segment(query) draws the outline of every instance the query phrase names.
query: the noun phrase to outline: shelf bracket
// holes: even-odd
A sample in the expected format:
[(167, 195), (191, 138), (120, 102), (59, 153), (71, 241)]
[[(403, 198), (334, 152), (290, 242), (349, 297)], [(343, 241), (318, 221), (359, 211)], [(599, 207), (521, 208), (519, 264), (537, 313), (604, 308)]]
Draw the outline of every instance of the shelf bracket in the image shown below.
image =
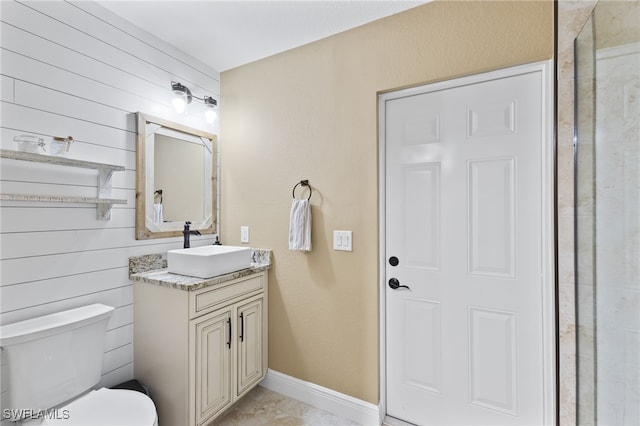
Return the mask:
[(99, 203), (98, 205), (97, 203), (96, 216), (97, 220), (110, 220), (111, 216), (111, 212), (112, 206), (114, 204), (106, 203)]
[(113, 173), (113, 169), (109, 168), (104, 168), (100, 167), (98, 170), (98, 198), (109, 198), (111, 195), (111, 181)]

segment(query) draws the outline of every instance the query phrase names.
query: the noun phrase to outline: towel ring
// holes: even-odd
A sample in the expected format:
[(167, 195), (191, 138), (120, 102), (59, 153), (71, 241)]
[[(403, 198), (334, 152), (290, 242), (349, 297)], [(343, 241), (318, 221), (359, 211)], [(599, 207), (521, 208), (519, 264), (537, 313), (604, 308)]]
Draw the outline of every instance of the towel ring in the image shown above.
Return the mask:
[(310, 185), (308, 180), (302, 180), (294, 186), (292, 192), (292, 196), (295, 200), (295, 189), (300, 185), (308, 187), (310, 192), (308, 197), (308, 201), (309, 201), (312, 195), (312, 189)]

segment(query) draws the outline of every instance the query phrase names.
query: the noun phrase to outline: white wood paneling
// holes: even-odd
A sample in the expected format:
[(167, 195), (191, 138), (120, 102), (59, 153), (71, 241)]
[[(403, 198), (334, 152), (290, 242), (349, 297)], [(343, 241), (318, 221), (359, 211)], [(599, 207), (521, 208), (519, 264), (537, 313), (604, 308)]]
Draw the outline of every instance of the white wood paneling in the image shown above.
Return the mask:
[(100, 104), (90, 98), (86, 99), (21, 81), (16, 80), (15, 89), (15, 102), (27, 107), (87, 121), (119, 129), (126, 130), (134, 128), (135, 124), (135, 116), (117, 108)]
[[(108, 229), (126, 227), (131, 229), (132, 239), (134, 234), (135, 221), (134, 214), (136, 209), (125, 209), (113, 208), (110, 221), (96, 221), (95, 214), (95, 208), (80, 205), (76, 208), (72, 205), (40, 204), (21, 202), (2, 202), (1, 217), (2, 235), (9, 232), (38, 232), (56, 230)], [(51, 225), (52, 220), (56, 225)]]
[(133, 355), (133, 345), (130, 343), (124, 345), (106, 352), (103, 359), (103, 371), (111, 371), (121, 367), (129, 363)]
[[(68, 136), (71, 132), (74, 139), (73, 146), (69, 155), (74, 158), (79, 158), (77, 152), (78, 146), (87, 143), (112, 148), (113, 152), (122, 155), (118, 151), (127, 150), (135, 152), (135, 128), (128, 132), (105, 126), (101, 126), (96, 124), (53, 113), (38, 110), (11, 103), (3, 102), (2, 107), (2, 128), (15, 131), (14, 135), (26, 132), (49, 136)], [(3, 131), (1, 144), (2, 148), (15, 149), (15, 145), (12, 140), (6, 140)], [(116, 164), (112, 159), (103, 159), (102, 162), (112, 163)], [(130, 166), (135, 168), (135, 159)], [(126, 164), (117, 163), (128, 168)], [(103, 158), (102, 152), (99, 158)]]
[(124, 326), (113, 329), (107, 331), (106, 336), (106, 342), (105, 347), (106, 351), (110, 351), (119, 347), (123, 346), (132, 342), (133, 336), (133, 324), (129, 324)]
[[(210, 77), (219, 82), (219, 73), (211, 74), (212, 69), (207, 65), (197, 59), (174, 47), (168, 45), (153, 35), (132, 24), (127, 21), (123, 21), (118, 24), (118, 29), (139, 40), (143, 43), (156, 49), (162, 50), (166, 54), (172, 57), (197, 71)], [(114, 13), (92, 2), (76, 2), (72, 4), (99, 19), (109, 22), (114, 21)]]
[[(115, 87), (93, 78), (78, 74), (78, 70), (75, 64), (68, 64), (67, 69), (52, 65), (9, 50), (5, 49), (1, 52), (2, 67), (5, 74), (19, 80), (29, 81), (34, 84), (83, 98), (92, 100), (99, 99), (101, 103), (106, 103), (114, 107), (126, 110), (138, 108), (144, 103), (148, 103), (151, 107), (153, 103), (166, 101), (166, 96), (158, 96), (157, 100), (149, 99), (129, 92), (120, 87)], [(69, 86), (68, 80), (71, 76), (75, 81), (74, 86)]]
[[(2, 25), (3, 49), (26, 57), (36, 62), (41, 62), (44, 67), (48, 65), (77, 75), (79, 81), (87, 79), (106, 86), (133, 94), (145, 94), (151, 101), (160, 102), (168, 102), (170, 98), (166, 93), (158, 92), (158, 88), (165, 86), (148, 81), (104, 63), (92, 57), (81, 55), (64, 46), (43, 38), (11, 25)], [(20, 73), (20, 79), (24, 74)]]
[[(0, 244), (1, 249), (6, 253), (4, 259), (20, 258), (32, 256), (43, 256), (61, 253), (74, 253), (89, 250), (101, 250), (115, 247), (128, 239), (134, 230), (130, 228), (114, 228), (112, 229), (96, 230), (92, 229), (82, 230), (68, 230), (4, 234)], [(160, 249), (157, 242), (153, 240), (133, 240), (128, 248), (135, 246), (144, 246), (153, 245)], [(181, 237), (164, 239), (167, 249), (183, 241)], [(196, 243), (199, 237), (191, 236), (192, 242)]]
[(14, 84), (15, 80), (6, 76), (2, 75), (0, 78), (0, 100), (4, 101), (13, 102), (14, 100)]
[[(95, 206), (14, 202), (0, 202), (0, 322), (8, 323), (92, 303), (102, 303), (116, 307), (108, 327), (101, 385), (109, 386), (133, 378), (133, 292), (128, 276), (128, 257), (180, 248), (180, 238), (135, 241), (135, 112), (142, 111), (214, 133), (218, 130), (206, 123), (195, 103), (189, 115), (177, 116), (170, 108), (170, 82), (177, 79), (200, 95), (206, 94), (219, 99), (219, 73), (90, 1), (80, 3), (55, 0), (46, 2), (0, 1), (0, 85), (1, 89), (0, 146), (7, 149), (17, 149), (12, 137), (23, 133), (46, 137), (71, 135), (74, 139), (69, 156), (78, 159), (122, 165), (127, 171), (113, 173), (111, 198), (125, 198), (129, 204), (113, 207), (110, 221), (96, 221)], [(0, 183), (3, 192), (96, 197), (96, 172), (43, 164), (35, 165), (2, 158), (0, 162)], [(211, 235), (192, 239), (194, 246), (212, 243)]]
[[(94, 303), (103, 303), (117, 308), (123, 306), (133, 306), (133, 289), (128, 285), (123, 285), (122, 287), (114, 288), (104, 291), (100, 291), (83, 295), (79, 295), (53, 302), (49, 301), (41, 305), (33, 305), (33, 301), (29, 300), (26, 303), (32, 304), (28, 307), (22, 308), (16, 305), (19, 308), (11, 311), (3, 311), (0, 317), (1, 323), (10, 323), (20, 321), (29, 318), (45, 315), (50, 312), (55, 312), (75, 308), (73, 307), (88, 305)], [(118, 326), (125, 325), (117, 322)]]
[(56, 277), (30, 282), (25, 282), (15, 285), (3, 286), (1, 290), (3, 295), (1, 304), (3, 312), (8, 312), (36, 305), (41, 305), (52, 302), (104, 291), (115, 288), (129, 285), (128, 280), (128, 268), (121, 267), (104, 270), (100, 270), (79, 274)]
[(51, 2), (40, 2), (29, 5), (43, 14), (65, 22), (79, 32), (94, 37), (94, 32), (99, 32), (101, 36), (99, 41), (122, 51), (125, 55), (155, 68), (166, 70), (177, 78), (181, 78), (192, 86), (205, 89), (218, 83), (217, 73), (213, 73), (211, 69), (206, 70), (206, 66), (201, 71), (194, 67), (194, 58), (178, 59), (166, 52), (166, 46), (155, 47), (151, 44), (142, 41), (128, 33), (93, 15), (89, 20), (87, 12), (77, 7), (72, 3), (66, 2), (61, 5)]
[(103, 375), (101, 381), (101, 385), (108, 387), (118, 384), (130, 379), (133, 375), (133, 361), (117, 369), (110, 371), (103, 371)]

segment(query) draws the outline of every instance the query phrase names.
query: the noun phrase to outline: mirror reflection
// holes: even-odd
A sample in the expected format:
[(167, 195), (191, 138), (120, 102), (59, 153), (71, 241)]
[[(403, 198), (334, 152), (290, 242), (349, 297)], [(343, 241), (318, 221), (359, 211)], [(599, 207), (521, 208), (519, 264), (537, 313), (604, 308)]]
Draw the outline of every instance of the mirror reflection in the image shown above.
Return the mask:
[(191, 229), (198, 230), (202, 233), (216, 233), (216, 212), (215, 203), (217, 167), (215, 162), (216, 146), (216, 136), (208, 133), (144, 114), (138, 113), (136, 224), (136, 238), (141, 239), (180, 236), (185, 221), (192, 222)]

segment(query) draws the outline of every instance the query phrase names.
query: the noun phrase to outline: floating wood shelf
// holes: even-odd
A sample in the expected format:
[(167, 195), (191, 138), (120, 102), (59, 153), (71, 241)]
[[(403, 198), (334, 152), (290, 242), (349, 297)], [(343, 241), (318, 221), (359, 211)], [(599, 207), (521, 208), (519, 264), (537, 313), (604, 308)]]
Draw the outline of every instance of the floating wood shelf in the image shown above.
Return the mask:
[(43, 202), (58, 203), (95, 204), (97, 207), (97, 219), (102, 220), (106, 220), (110, 219), (111, 209), (114, 204), (126, 204), (128, 200), (106, 198), (105, 195), (109, 193), (111, 188), (111, 179), (113, 171), (124, 171), (125, 167), (121, 166), (53, 156), (4, 149), (0, 149), (0, 157), (3, 158), (32, 162), (98, 170), (98, 180), (97, 184), (98, 192), (98, 197), (94, 198), (90, 197), (44, 195), (12, 194), (0, 194), (0, 200), (11, 201)]

